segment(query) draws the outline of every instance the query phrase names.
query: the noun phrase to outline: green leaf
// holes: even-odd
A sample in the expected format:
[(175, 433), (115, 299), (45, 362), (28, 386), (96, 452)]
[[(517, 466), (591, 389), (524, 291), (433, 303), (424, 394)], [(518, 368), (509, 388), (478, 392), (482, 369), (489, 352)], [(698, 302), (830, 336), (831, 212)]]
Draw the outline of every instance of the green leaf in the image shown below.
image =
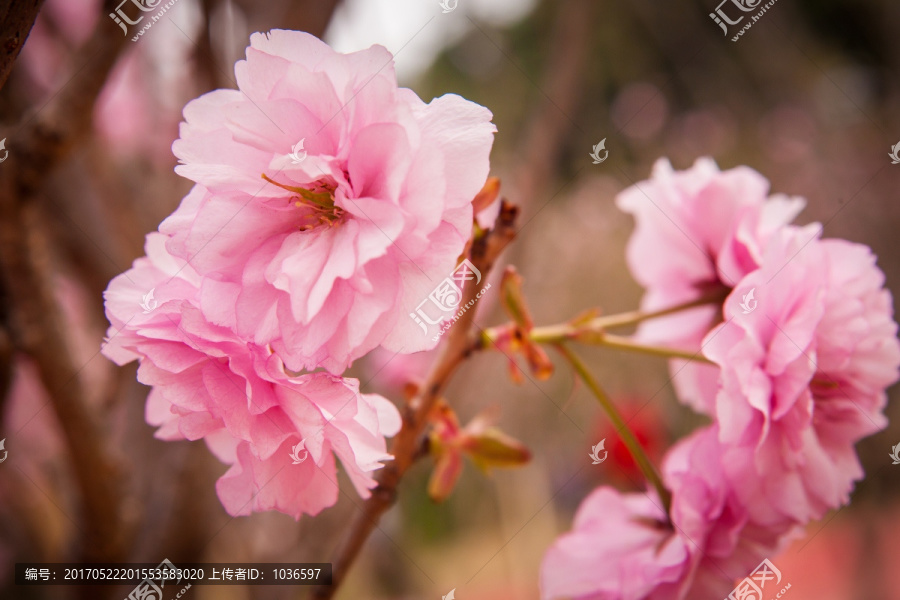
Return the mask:
[(489, 427), (476, 434), (465, 436), (460, 445), (478, 469), (486, 472), (493, 468), (507, 468), (520, 466), (529, 462), (531, 458), (531, 453), (525, 445), (495, 427)]

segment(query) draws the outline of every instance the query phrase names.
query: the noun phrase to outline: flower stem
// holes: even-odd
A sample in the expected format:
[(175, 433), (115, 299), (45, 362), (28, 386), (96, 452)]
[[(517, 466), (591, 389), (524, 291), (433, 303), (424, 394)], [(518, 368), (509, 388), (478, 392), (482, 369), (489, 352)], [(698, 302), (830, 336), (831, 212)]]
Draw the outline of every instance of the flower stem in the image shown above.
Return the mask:
[(647, 479), (654, 487), (663, 503), (666, 514), (669, 514), (671, 506), (671, 494), (666, 488), (661, 478), (615, 405), (590, 372), (582, 360), (564, 344), (560, 343), (555, 346), (561, 354), (567, 359), (598, 401), (612, 422), (623, 442)]
[(579, 323), (574, 324), (570, 322), (542, 327), (536, 327), (531, 331), (530, 338), (537, 343), (555, 343), (578, 338), (583, 335), (588, 334), (602, 332), (608, 329), (636, 325), (644, 321), (662, 317), (679, 312), (706, 305), (720, 303), (725, 299), (722, 292), (711, 293), (695, 300), (659, 310), (647, 312), (643, 311), (632, 311), (611, 315), (598, 317)]
[(594, 344), (618, 349), (632, 351), (667, 358), (678, 358), (711, 364), (713, 363), (698, 351), (683, 350), (667, 347), (642, 344), (627, 337), (604, 333), (599, 334), (595, 334), (585, 339), (579, 338), (579, 341), (583, 341)]

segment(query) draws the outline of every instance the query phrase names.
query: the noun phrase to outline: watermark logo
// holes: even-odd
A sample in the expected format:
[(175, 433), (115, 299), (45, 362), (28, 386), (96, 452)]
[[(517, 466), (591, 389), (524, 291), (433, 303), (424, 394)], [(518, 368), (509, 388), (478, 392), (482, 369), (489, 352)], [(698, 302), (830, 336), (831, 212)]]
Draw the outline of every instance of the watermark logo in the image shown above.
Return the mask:
[(454, 588), (446, 595), (442, 595), (442, 600), (455, 600), (455, 588)]
[[(292, 460), (294, 465), (303, 463), (308, 457), (308, 452), (305, 448), (305, 439), (293, 446), (289, 455)], [(300, 454), (301, 451), (303, 454), (301, 458)]]
[[(162, 600), (164, 596), (163, 591), (167, 583), (171, 585), (178, 585), (181, 581), (182, 570), (178, 568), (166, 558), (154, 569), (150, 569), (152, 577), (149, 577), (140, 582), (129, 594), (124, 600)], [(185, 587), (173, 597), (177, 599), (181, 598), (186, 591), (192, 586), (189, 582)]]
[(2, 439), (4, 440), (0, 440), (0, 453), (2, 453), (2, 458), (0, 458), (0, 463), (4, 462), (7, 458), (8, 454), (8, 452), (5, 448), (5, 442), (6, 438)]
[[(889, 156), (892, 160), (892, 164), (900, 164), (900, 142), (892, 147)], [(0, 142), (0, 149), (2, 149), (2, 142)]]
[(129, 3), (133, 4), (140, 11), (146, 13), (159, 9), (155, 15), (147, 15), (150, 19), (130, 40), (135, 43), (144, 33), (152, 27), (154, 23), (158, 22), (163, 16), (178, 0), (170, 0), (161, 6), (162, 0), (123, 0), (116, 8), (115, 13), (108, 13), (111, 19), (122, 28), (124, 35), (128, 36), (128, 26), (134, 26), (144, 20), (144, 16), (129, 9), (137, 18), (133, 20), (128, 17), (123, 6)]
[(0, 163), (4, 162), (7, 158), (9, 153), (9, 151), (5, 149), (5, 146), (6, 138), (2, 139), (4, 140), (0, 140), (0, 150), (4, 151), (2, 158), (0, 158)]
[[(600, 464), (606, 460), (609, 452), (605, 450), (605, 438), (600, 442), (592, 447), (592, 451), (588, 456), (593, 460), (592, 464), (595, 465)], [(601, 459), (598, 452), (602, 450), (604, 453)]]
[[(720, 26), (725, 36), (729, 36), (729, 27), (745, 23), (731, 39), (734, 43), (761, 18), (766, 11), (774, 5), (777, 0), (769, 0), (766, 4), (762, 5), (763, 0), (722, 0), (710, 16), (716, 24)], [(749, 15), (750, 19), (747, 23), (743, 21), (748, 15), (742, 14), (756, 11), (760, 9), (756, 15)]]
[(743, 314), (749, 314), (757, 308), (758, 302), (754, 297), (755, 292), (755, 288), (752, 288), (747, 294), (742, 295), (742, 301), (739, 306), (743, 309)]
[[(422, 328), (424, 336), (429, 334), (429, 325), (438, 325), (450, 318), (452, 321), (444, 326), (433, 339), (436, 341), (455, 322), (492, 286), (489, 284), (480, 290), (473, 300), (468, 301), (465, 306), (460, 306), (466, 282), (474, 280), (476, 285), (481, 282), (482, 276), (480, 272), (468, 259), (464, 259), (449, 277), (445, 278), (416, 308), (416, 312), (408, 315)], [(437, 311), (432, 307), (428, 312), (422, 307), (430, 301)], [(437, 314), (434, 319), (428, 313)]]
[[(893, 459), (893, 465), (900, 464), (900, 443), (892, 447), (892, 453), (888, 455)], [(2, 449), (2, 442), (0, 442), (0, 449)]]
[[(589, 155), (593, 160), (593, 164), (599, 164), (603, 162), (607, 159), (608, 155), (608, 150), (605, 149), (606, 137), (597, 144), (593, 146), (593, 150)], [(604, 154), (602, 158), (598, 155), (600, 151), (604, 151)]]
[(440, 6), (443, 10), (442, 11), (444, 14), (449, 13), (456, 9), (458, 5), (458, 0), (440, 0)]
[(740, 10), (744, 12), (749, 12), (755, 9), (760, 4), (761, 0), (730, 0), (723, 0), (717, 7), (714, 13), (710, 13), (710, 17), (722, 28), (723, 34), (727, 36), (728, 32), (727, 25), (737, 25), (744, 19), (744, 15), (735, 20), (731, 20), (722, 7), (730, 2)]
[[(774, 565), (770, 560), (764, 559), (756, 568), (750, 576), (743, 579), (726, 598), (726, 600), (763, 600), (763, 592), (767, 584), (771, 584), (768, 590), (774, 590), (782, 582), (782, 574)], [(790, 588), (792, 584), (788, 583), (773, 597), (781, 599)]]
[(115, 13), (109, 13), (109, 17), (122, 28), (124, 36), (128, 36), (128, 30), (126, 24), (131, 25), (135, 25), (144, 19), (143, 15), (132, 21), (125, 13), (122, 7), (129, 2), (138, 8), (141, 12), (149, 12), (156, 9), (162, 0), (123, 0), (116, 8)]
[(292, 151), (289, 155), (293, 164), (300, 164), (307, 158), (308, 154), (304, 148), (305, 138), (301, 138), (299, 142), (292, 147)]
[(143, 309), (143, 314), (148, 314), (158, 307), (158, 303), (154, 296), (155, 288), (152, 288), (148, 293), (143, 295), (140, 305)]

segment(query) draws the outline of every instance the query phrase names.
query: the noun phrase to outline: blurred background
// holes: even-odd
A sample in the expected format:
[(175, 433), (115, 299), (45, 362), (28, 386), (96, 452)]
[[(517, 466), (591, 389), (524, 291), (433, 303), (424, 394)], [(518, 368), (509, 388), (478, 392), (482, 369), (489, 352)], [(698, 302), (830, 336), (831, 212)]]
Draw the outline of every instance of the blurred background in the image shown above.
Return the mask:
[[(9, 156), (0, 165), (0, 195), (16, 198), (17, 212), (0, 214), (0, 251), (13, 267), (28, 258), (35, 271), (0, 282), (0, 435), (9, 457), (0, 464), (0, 599), (123, 598), (128, 588), (15, 588), (11, 576), (14, 562), (101, 560), (152, 562), (326, 562), (361, 500), (349, 493), (318, 517), (295, 520), (275, 512), (231, 519), (217, 500), (214, 482), (226, 469), (199, 443), (157, 441), (142, 416), (147, 389), (136, 382), (134, 364), (119, 370), (98, 353), (106, 329), (101, 292), (143, 252), (143, 237), (177, 206), (191, 184), (175, 174), (171, 148), (185, 102), (217, 87), (234, 88), (233, 69), (253, 32), (279, 28), (307, 30), (346, 52), (381, 43), (395, 53), (399, 81), (426, 99), (454, 92), (492, 109), (498, 129), (492, 159), (505, 198), (521, 206), (520, 234), (503, 259), (518, 268), (537, 324), (559, 323), (592, 306), (610, 313), (636, 308), (641, 292), (626, 270), (624, 250), (633, 222), (614, 208), (615, 193), (648, 176), (655, 159), (666, 156), (679, 169), (710, 155), (725, 169), (745, 163), (769, 177), (774, 191), (808, 198), (800, 223), (822, 222), (826, 235), (871, 245), (892, 289), (899, 283), (900, 170), (886, 155), (900, 139), (900, 4), (886, 0), (780, 0), (735, 43), (709, 16), (717, 0), (598, 2), (591, 0), (462, 0), (446, 14), (435, 0), (179, 0), (135, 43), (108, 15), (117, 5), (94, 0), (47, 0), (0, 95), (0, 133)], [(338, 598), (437, 598), (454, 588), (460, 600), (537, 599), (540, 558), (557, 535), (569, 529), (576, 505), (598, 484), (630, 489), (639, 478), (595, 402), (557, 357), (552, 379), (514, 384), (506, 375), (506, 357), (496, 353), (475, 356), (456, 376), (446, 396), (465, 422), (488, 407), (496, 411), (500, 427), (529, 446), (534, 456), (529, 466), (484, 477), (468, 465), (454, 494), (439, 506), (426, 497), (430, 460), (419, 463), (402, 484), (399, 501), (370, 539)], [(889, 429), (858, 444), (867, 477), (857, 485), (852, 505), (809, 527), (807, 536), (774, 561), (792, 584), (791, 597), (823, 600), (900, 599), (900, 513), (900, 470), (887, 456), (900, 439), (900, 404), (893, 389)], [(584, 348), (583, 355), (628, 416), (653, 458), (702, 421), (675, 400), (665, 363), (657, 359)], [(353, 366), (368, 390), (401, 401), (402, 382), (425, 371), (432, 356), (419, 354), (383, 367), (387, 357), (375, 353)], [(282, 587), (193, 587), (190, 599), (307, 598), (309, 589)], [(478, 304), (481, 327), (505, 321), (490, 293)], [(591, 467), (587, 453), (603, 437), (612, 458), (602, 467)], [(610, 158), (595, 166), (587, 154), (603, 138)]]

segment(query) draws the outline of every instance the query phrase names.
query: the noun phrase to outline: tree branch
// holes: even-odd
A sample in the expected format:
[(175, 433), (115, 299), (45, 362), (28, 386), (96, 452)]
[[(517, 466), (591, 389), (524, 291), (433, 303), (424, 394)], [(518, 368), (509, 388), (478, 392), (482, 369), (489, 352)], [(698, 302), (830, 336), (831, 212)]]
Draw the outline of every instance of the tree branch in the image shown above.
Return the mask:
[(40, 10), (43, 0), (14, 0), (6, 3), (0, 14), (0, 90), (5, 85), (17, 57), (25, 43)]
[(27, 117), (7, 146), (11, 146), (8, 160), (0, 171), (0, 177), (14, 177), (15, 183), (11, 191), (22, 202), (28, 201), (41, 187), (48, 173), (82, 143), (91, 130), (94, 104), (113, 67), (126, 40), (117, 27), (101, 19), (91, 37), (73, 62), (78, 70), (51, 101), (34, 115)]
[[(427, 424), (427, 416), (458, 366), (469, 356), (474, 346), (471, 328), (476, 310), (469, 310), (464, 313), (448, 332), (448, 338), (419, 391), (405, 409), (402, 428), (393, 441), (390, 452), (394, 457), (379, 473), (378, 484), (349, 529), (333, 560), (333, 585), (317, 587), (312, 596), (319, 600), (331, 599), (342, 583), (366, 540), (377, 525), (380, 518), (395, 502), (399, 482), (408, 469), (420, 455), (421, 439)], [(515, 222), (518, 212), (517, 208), (505, 202), (495, 229), (473, 243), (469, 258), (485, 278), (501, 252), (515, 236)], [(479, 290), (474, 285), (465, 287), (460, 306), (468, 304)]]
[(41, 220), (38, 204), (47, 175), (79, 146), (91, 131), (93, 107), (125, 41), (117, 28), (102, 20), (74, 62), (78, 69), (48, 104), (25, 119), (16, 132), (8, 158), (0, 170), (0, 286), (6, 294), (9, 327), (15, 350), (29, 355), (33, 358), (61, 427), (74, 478), (79, 489), (83, 515), (82, 559), (92, 561), (121, 561), (125, 535), (121, 516), (120, 472), (111, 458), (87, 405), (79, 373), (82, 367), (72, 362), (65, 322), (54, 292), (53, 254), (46, 226)]
[(0, 204), (0, 277), (8, 293), (11, 307), (11, 322), (16, 348), (33, 358), (61, 426), (74, 476), (82, 496), (84, 520), (82, 547), (85, 559), (101, 561), (115, 559), (121, 546), (121, 539), (119, 475), (103, 446), (101, 437), (85, 404), (83, 390), (78, 374), (80, 366), (72, 363), (63, 319), (54, 297), (50, 255), (36, 218), (36, 207), (32, 205), (14, 205), (6, 197)]
[(569, 135), (573, 129), (580, 130), (580, 125), (574, 122), (572, 115), (577, 115), (578, 104), (583, 95), (586, 66), (595, 66), (589, 63), (597, 3), (592, 0), (567, 0), (559, 3), (545, 3), (556, 8), (549, 55), (540, 82), (540, 96), (526, 121), (525, 132), (517, 148), (521, 148), (511, 180), (517, 200), (523, 207), (531, 207), (535, 199), (544, 195), (549, 184), (558, 173), (559, 159)]

